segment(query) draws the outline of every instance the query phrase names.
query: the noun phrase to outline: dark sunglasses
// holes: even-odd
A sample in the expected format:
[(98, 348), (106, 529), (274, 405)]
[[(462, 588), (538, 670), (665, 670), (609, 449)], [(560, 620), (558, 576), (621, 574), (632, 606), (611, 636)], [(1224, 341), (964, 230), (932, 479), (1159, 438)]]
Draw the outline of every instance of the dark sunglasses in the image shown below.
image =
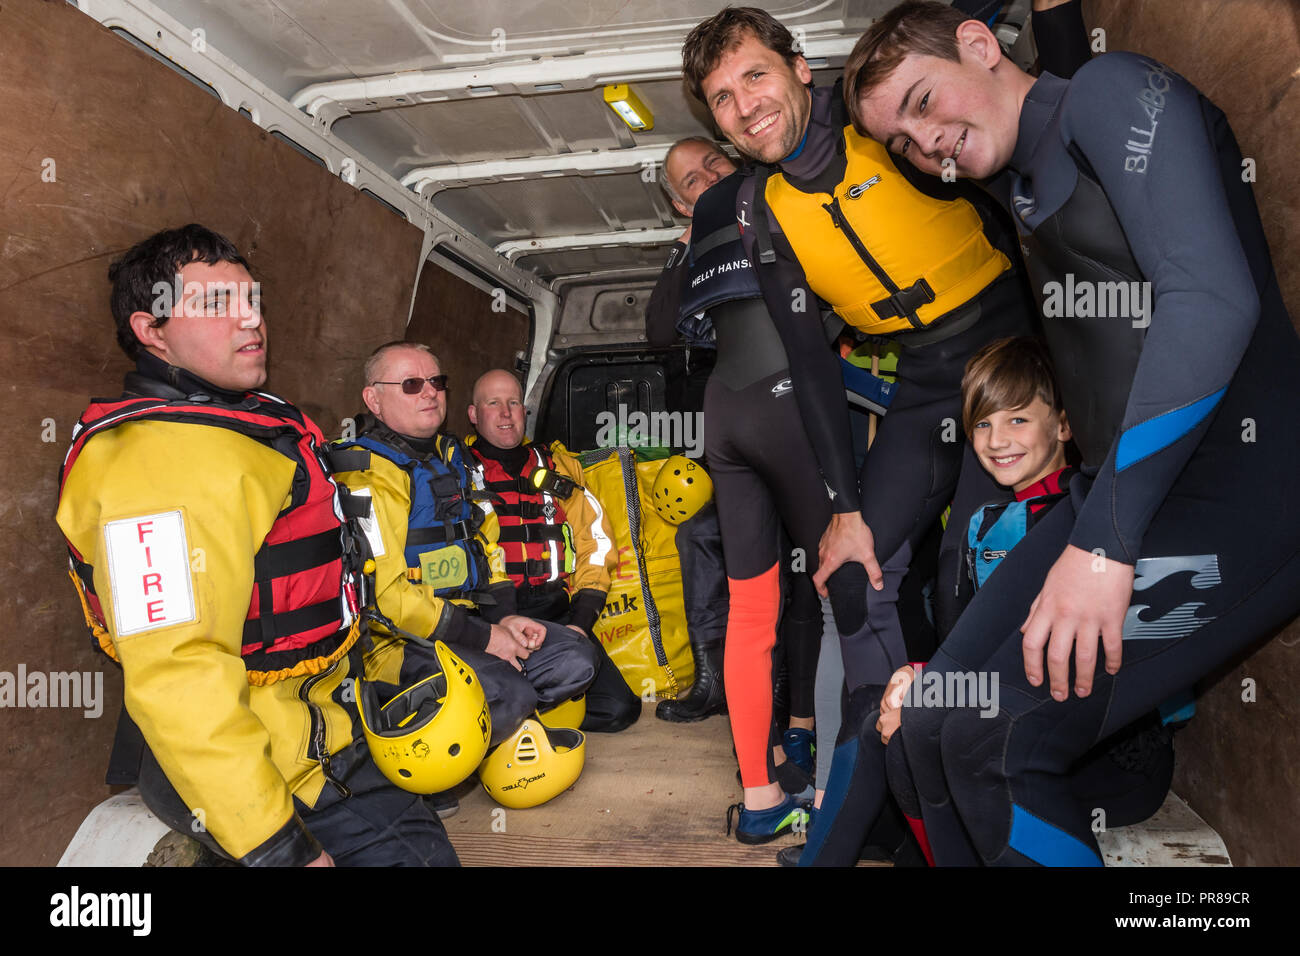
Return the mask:
[(421, 393), (426, 382), (436, 391), (445, 391), (447, 386), (447, 375), (439, 374), (428, 378), (416, 377), (405, 378), (399, 382), (386, 382), (380, 381), (372, 382), (371, 385), (383, 384), (388, 385), (401, 385), (403, 393), (410, 395), (416, 395)]

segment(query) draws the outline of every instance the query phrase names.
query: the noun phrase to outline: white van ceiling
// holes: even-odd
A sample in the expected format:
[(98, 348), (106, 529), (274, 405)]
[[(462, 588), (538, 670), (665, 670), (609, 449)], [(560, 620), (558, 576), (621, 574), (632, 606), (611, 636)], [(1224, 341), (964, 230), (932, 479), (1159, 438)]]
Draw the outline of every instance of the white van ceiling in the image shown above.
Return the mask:
[[(439, 211), (543, 279), (593, 272), (657, 269), (663, 263), (663, 247), (683, 226), (656, 183), (643, 181), (640, 160), (649, 146), (659, 155), (680, 136), (716, 134), (707, 111), (687, 93), (680, 77), (680, 44), (693, 25), (721, 9), (720, 0), (479, 0), (153, 0), (156, 7), (193, 29), (203, 29), (207, 44), (229, 57), (273, 91), (311, 113), (331, 133), (397, 179), (425, 193)], [(854, 40), (897, 0), (758, 0), (802, 38), (818, 84), (833, 82)], [(654, 130), (633, 134), (602, 101), (602, 85), (626, 80), (654, 114)], [(633, 157), (617, 152), (641, 147)]]

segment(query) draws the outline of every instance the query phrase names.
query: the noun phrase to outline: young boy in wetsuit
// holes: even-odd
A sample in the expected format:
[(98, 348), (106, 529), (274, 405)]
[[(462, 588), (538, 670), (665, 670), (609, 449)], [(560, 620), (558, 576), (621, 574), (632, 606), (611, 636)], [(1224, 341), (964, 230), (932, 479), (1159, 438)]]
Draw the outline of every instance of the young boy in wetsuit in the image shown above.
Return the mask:
[[(1046, 343), (1036, 336), (998, 339), (978, 351), (967, 364), (961, 387), (963, 429), (980, 464), (993, 479), (1015, 497), (988, 503), (976, 511), (969, 521), (965, 572), (958, 583), (957, 607), (964, 609), (1020, 540), (1066, 496), (1074, 470), (1068, 463), (1072, 434)], [(1153, 713), (1095, 747), (1069, 770), (1070, 788), (1081, 804), (1104, 809), (1109, 825), (1124, 826), (1146, 819), (1160, 806), (1168, 792), (1173, 766), (1172, 731), (1166, 728), (1159, 713)], [(909, 664), (898, 669), (889, 680), (875, 728), (887, 746), (900, 724), (904, 702), (921, 666)], [(899, 742), (887, 755), (891, 788), (926, 856), (932, 860)]]
[[(1035, 336), (998, 339), (977, 351), (967, 363), (961, 387), (963, 429), (981, 466), (999, 485), (1012, 491), (1015, 502), (1026, 502), (1025, 525), (1031, 525), (1061, 497), (1069, 482), (1066, 449), (1071, 433), (1045, 344)], [(886, 746), (899, 726), (903, 701), (917, 673), (912, 664), (900, 668), (890, 677), (875, 727)], [(971, 547), (967, 556), (968, 579), (961, 589), (963, 607), (1015, 542), (1011, 539), (998, 552)], [(994, 523), (1007, 514), (1006, 502), (994, 502), (979, 509), (971, 518), (968, 539), (973, 542), (985, 537)]]

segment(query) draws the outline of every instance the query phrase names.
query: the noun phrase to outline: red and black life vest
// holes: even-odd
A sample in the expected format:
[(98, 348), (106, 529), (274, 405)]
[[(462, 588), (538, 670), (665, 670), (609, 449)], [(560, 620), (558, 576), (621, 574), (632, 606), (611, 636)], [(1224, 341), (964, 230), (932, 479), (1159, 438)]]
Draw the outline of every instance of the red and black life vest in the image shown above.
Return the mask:
[(576, 567), (576, 550), (561, 499), (551, 492), (539, 490), (528, 479), (538, 468), (554, 473), (555, 465), (548, 451), (538, 443), (526, 445), (528, 455), (519, 474), (511, 475), (500, 461), (481, 452), (479, 439), (468, 446), (482, 466), (486, 490), (493, 495), (493, 506), (498, 518), (499, 530), (498, 540), (505, 556), (505, 570), (516, 588), (526, 585), (534, 587), (563, 580)]
[[(351, 502), (332, 478), (324, 439), (318, 427), (295, 407), (269, 393), (249, 392), (239, 404), (141, 397), (91, 403), (79, 420), (59, 476), (59, 492), (86, 442), (95, 435), (124, 423), (155, 420), (228, 428), (280, 452), (296, 464), (289, 505), (277, 517), (254, 558), (254, 585), (240, 645), (250, 684), (259, 686), (294, 676), (318, 673), (345, 655), (359, 637), (361, 618), (358, 591), (361, 558), (347, 519), (358, 514), (363, 501)], [(98, 647), (116, 660), (100, 601), (94, 590), (93, 569), (69, 542), (71, 574)]]

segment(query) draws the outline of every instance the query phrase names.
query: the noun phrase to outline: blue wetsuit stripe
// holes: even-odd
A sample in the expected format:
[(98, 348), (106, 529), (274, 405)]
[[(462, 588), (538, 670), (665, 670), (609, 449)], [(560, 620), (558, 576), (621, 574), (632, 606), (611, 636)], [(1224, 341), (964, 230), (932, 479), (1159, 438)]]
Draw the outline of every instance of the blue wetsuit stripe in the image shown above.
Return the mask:
[(809, 128), (806, 127), (803, 135), (798, 145), (793, 152), (788, 155), (782, 162), (787, 163), (796, 159), (801, 155), (808, 141), (809, 132)]
[(810, 866), (824, 845), (836, 816), (841, 810), (852, 780), (852, 772), (857, 760), (858, 740), (854, 737), (837, 746), (831, 762), (831, 773), (827, 783), (821, 807), (816, 811), (813, 827), (808, 831), (805, 852), (801, 855), (800, 866)]
[(1103, 866), (1103, 862), (1093, 850), (1072, 836), (1040, 819), (1017, 805), (1013, 804), (1011, 833), (1008, 843), (1009, 847), (1024, 856), (1042, 865), (1053, 866), (1096, 867)]
[(1117, 473), (1137, 462), (1170, 446), (1187, 434), (1206, 418), (1217, 405), (1226, 391), (1226, 387), (1185, 407), (1172, 410), (1131, 428), (1121, 434), (1117, 451), (1115, 468)]

